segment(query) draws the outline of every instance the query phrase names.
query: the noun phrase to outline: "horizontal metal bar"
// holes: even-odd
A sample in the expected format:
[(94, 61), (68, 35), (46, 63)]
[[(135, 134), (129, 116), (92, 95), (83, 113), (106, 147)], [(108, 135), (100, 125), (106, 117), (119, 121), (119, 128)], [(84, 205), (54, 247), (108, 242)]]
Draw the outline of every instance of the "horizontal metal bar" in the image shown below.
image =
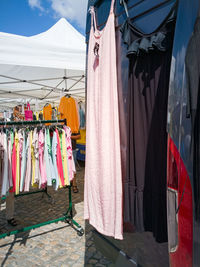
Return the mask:
[(38, 124), (53, 123), (65, 123), (66, 125), (66, 119), (61, 119), (63, 120), (41, 120), (25, 121), (12, 121), (4, 122), (0, 122), (0, 125), (26, 125)]
[(53, 223), (56, 223), (57, 222), (66, 220), (66, 216), (62, 216), (64, 217), (60, 217), (56, 219), (47, 221), (37, 224), (29, 226), (22, 228), (12, 231), (4, 233), (0, 235), (0, 238), (5, 238), (6, 236), (15, 235), (15, 234), (31, 230), (36, 228), (40, 228), (39, 227)]
[(15, 197), (19, 197), (32, 194), (41, 193), (41, 192), (45, 193), (46, 191), (46, 189), (42, 189), (40, 190), (34, 191), (21, 193), (17, 195), (15, 195)]

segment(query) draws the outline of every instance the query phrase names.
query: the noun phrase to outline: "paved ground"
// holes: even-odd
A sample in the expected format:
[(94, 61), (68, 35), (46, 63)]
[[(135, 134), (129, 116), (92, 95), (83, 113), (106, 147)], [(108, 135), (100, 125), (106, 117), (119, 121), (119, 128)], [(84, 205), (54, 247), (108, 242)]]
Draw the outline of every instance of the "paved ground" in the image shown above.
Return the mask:
[[(0, 240), (0, 266), (18, 266), (22, 267), (43, 266), (47, 267), (62, 266), (100, 266), (109, 266), (110, 262), (104, 258), (104, 257), (101, 253), (97, 251), (93, 242), (92, 231), (92, 227), (88, 226), (83, 236), (78, 236), (76, 231), (74, 229), (64, 222), (59, 222), (43, 226), (39, 228), (26, 232), (10, 236)], [(49, 187), (48, 191), (52, 198), (51, 200), (43, 193), (20, 197), (15, 199), (15, 217), (20, 224), (16, 227), (9, 227), (5, 220), (5, 203), (3, 204), (3, 208), (0, 214), (0, 226), (1, 233), (12, 230), (54, 219), (63, 216), (68, 207), (68, 189), (62, 189), (56, 192)], [(73, 205), (75, 216), (75, 220), (85, 229), (85, 223), (83, 219), (83, 182), (84, 168), (77, 172), (77, 177), (80, 193), (76, 194), (73, 194)]]
[[(111, 261), (112, 257), (105, 258), (98, 248), (94, 241), (93, 227), (83, 221), (83, 185), (84, 167), (77, 174), (77, 178), (80, 192), (77, 194), (73, 194), (73, 207), (75, 215), (75, 219), (85, 230), (84, 236), (78, 236), (75, 230), (63, 222), (54, 223), (26, 232), (0, 239), (0, 266), (13, 266), (28, 267), (37, 266), (52, 267), (57, 266), (61, 267), (72, 266), (95, 266), (99, 267), (108, 266), (108, 267), (115, 266)], [(42, 193), (20, 197), (15, 199), (15, 218), (19, 221), (19, 226), (14, 228), (8, 227), (5, 220), (5, 204), (3, 204), (3, 209), (0, 213), (0, 231), (3, 232), (12, 230), (35, 224), (40, 223), (46, 220), (52, 220), (61, 216), (66, 212), (68, 205), (68, 189), (62, 189), (56, 192), (50, 188), (48, 191), (53, 200), (49, 200), (47, 196)], [(153, 239), (151, 233), (143, 234), (125, 234), (124, 241), (109, 240), (129, 255), (134, 258), (145, 267), (167, 267), (168, 263), (167, 244), (157, 244)]]

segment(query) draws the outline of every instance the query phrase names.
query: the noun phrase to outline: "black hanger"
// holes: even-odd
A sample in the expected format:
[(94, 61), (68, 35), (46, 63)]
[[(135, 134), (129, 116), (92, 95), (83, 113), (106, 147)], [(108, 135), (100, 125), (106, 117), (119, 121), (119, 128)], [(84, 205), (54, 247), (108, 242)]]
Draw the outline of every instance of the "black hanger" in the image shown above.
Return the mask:
[(72, 95), (67, 93), (65, 96), (65, 97), (70, 98), (71, 96)]

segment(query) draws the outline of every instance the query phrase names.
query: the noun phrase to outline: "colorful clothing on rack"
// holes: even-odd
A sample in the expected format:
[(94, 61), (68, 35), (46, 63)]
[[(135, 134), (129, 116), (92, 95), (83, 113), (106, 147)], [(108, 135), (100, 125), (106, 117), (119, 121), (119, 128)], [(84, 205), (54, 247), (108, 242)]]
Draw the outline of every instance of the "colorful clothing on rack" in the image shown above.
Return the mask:
[(69, 186), (70, 182), (73, 178), (75, 169), (73, 159), (70, 155), (71, 147), (71, 129), (63, 125), (59, 127), (52, 126), (35, 128), (34, 129), (24, 128), (18, 130), (6, 129), (0, 130), (0, 192), (1, 196), (6, 196), (9, 191), (18, 194), (23, 191), (29, 191), (31, 186), (34, 187), (43, 188), (47, 186), (53, 186), (56, 190), (65, 186)]

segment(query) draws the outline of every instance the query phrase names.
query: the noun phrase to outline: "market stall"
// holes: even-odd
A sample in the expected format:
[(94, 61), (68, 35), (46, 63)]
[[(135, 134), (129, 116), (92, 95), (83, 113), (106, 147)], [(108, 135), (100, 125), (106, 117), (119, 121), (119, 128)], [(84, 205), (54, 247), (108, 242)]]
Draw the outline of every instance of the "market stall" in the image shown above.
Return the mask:
[(86, 49), (84, 37), (69, 24), (66, 20), (62, 18), (53, 26), (47, 31), (37, 35), (29, 37), (22, 36), (6, 33), (0, 33), (1, 42), (0, 43), (0, 106), (1, 110), (10, 108), (22, 103), (24, 103), (28, 100), (32, 106), (36, 106), (38, 108), (42, 108), (49, 100), (49, 102), (58, 104), (62, 96), (68, 92), (77, 98), (84, 99), (85, 93), (85, 57)]
[(80, 122), (78, 108), (78, 101), (84, 101), (85, 97), (85, 57), (86, 49), (84, 37), (69, 24), (66, 20), (62, 18), (52, 27), (47, 31), (37, 35), (29, 37), (19, 36), (6, 33), (0, 33), (0, 109), (1, 113), (0, 132), (0, 146), (3, 153), (1, 159), (2, 183), (3, 185), (0, 191), (1, 197), (6, 197), (12, 193), (17, 196), (30, 194), (29, 190), (31, 186), (37, 190), (36, 192), (46, 191), (47, 186), (53, 186), (55, 190), (65, 187), (69, 189), (69, 206), (65, 215), (57, 219), (3, 234), (0, 238), (12, 234), (19, 232), (36, 228), (43, 225), (59, 221), (66, 221), (77, 228), (78, 234), (83, 235), (83, 228), (73, 219), (71, 192), (71, 184), (74, 178), (75, 172), (74, 159), (72, 153), (71, 134), (78, 132)]

